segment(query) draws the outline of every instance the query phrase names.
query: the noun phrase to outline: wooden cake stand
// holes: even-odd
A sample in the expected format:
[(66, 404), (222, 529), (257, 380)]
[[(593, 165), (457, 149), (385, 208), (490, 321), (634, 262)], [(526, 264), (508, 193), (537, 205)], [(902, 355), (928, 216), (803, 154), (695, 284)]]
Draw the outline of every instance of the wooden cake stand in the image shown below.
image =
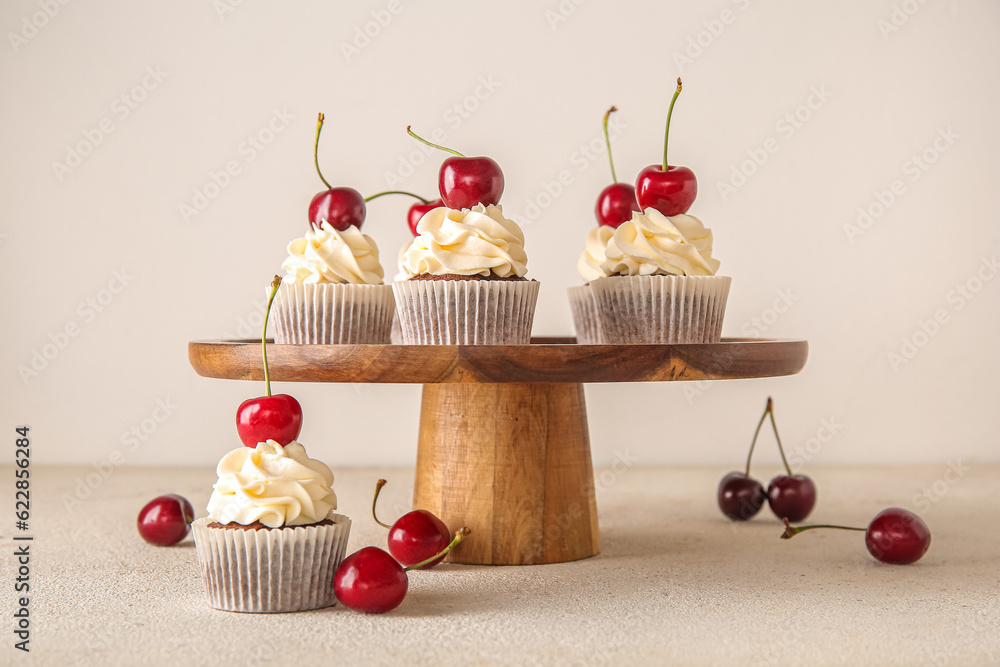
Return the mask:
[[(474, 532), (447, 557), (453, 562), (504, 565), (564, 562), (596, 555), (600, 549), (593, 474), (583, 384), (591, 382), (687, 381), (769, 377), (795, 374), (805, 366), (809, 344), (799, 340), (724, 339), (716, 344), (652, 345), (576, 345), (574, 338), (534, 338), (531, 345), (489, 346), (323, 345), (268, 345), (270, 375), (274, 381), (423, 384), (413, 507), (432, 511), (453, 529), (465, 525)], [(189, 360), (199, 375), (224, 379), (263, 380), (260, 340), (254, 341), (202, 341), (189, 343)]]

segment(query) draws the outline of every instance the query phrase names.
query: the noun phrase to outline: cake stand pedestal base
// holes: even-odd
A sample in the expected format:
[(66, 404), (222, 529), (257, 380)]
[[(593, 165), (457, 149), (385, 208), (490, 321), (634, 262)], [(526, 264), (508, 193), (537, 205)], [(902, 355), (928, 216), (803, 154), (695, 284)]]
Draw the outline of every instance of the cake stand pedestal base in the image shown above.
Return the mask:
[(466, 525), (473, 534), (450, 553), (446, 560), (458, 563), (512, 565), (563, 562), (589, 557), (600, 551), (596, 503), (583, 385), (575, 383), (474, 383), (465, 384), (423, 384), (423, 389), (413, 506), (433, 512), (454, 530)]

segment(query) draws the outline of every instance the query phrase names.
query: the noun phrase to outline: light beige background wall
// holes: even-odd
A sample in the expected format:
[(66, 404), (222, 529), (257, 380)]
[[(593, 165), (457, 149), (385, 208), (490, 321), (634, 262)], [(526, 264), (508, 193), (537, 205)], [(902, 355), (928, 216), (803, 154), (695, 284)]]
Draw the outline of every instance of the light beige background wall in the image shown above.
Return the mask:
[[(686, 82), (673, 119), (671, 160), (694, 169), (701, 193), (691, 212), (712, 227), (723, 272), (734, 278), (725, 334), (808, 338), (812, 358), (798, 377), (749, 382), (588, 386), (594, 459), (606, 464), (623, 455), (638, 463), (741, 462), (764, 398), (773, 394), (786, 443), (805, 463), (1000, 461), (997, 435), (1000, 213), (1000, 93), (1000, 5), (993, 1), (897, 0), (835, 2), (503, 2), (180, 2), (15, 0), (0, 6), (1, 162), (0, 261), (3, 267), (2, 424), (31, 424), (36, 463), (212, 464), (238, 442), (232, 417), (240, 400), (261, 393), (262, 385), (199, 379), (187, 365), (186, 344), (191, 339), (257, 335), (263, 289), (283, 260), (286, 242), (305, 231), (308, 199), (321, 188), (311, 158), (315, 113), (327, 114), (321, 157), (328, 178), (370, 194), (391, 185), (433, 194), (440, 155), (426, 156), (403, 128), (444, 131), (449, 146), (496, 158), (506, 172), (505, 212), (525, 226), (531, 276), (542, 282), (535, 333), (569, 333), (565, 288), (579, 282), (575, 269), (597, 193), (611, 180), (600, 144), (600, 116), (611, 103), (621, 107), (614, 155), (622, 181), (659, 159), (666, 108), (677, 75)], [(299, 397), (306, 413), (302, 442), (332, 465), (413, 462), (420, 388), (403, 386), (278, 385)], [(365, 230), (379, 242), (390, 276), (405, 230), (406, 200), (372, 202)], [(768, 441), (760, 460), (777, 460)]]

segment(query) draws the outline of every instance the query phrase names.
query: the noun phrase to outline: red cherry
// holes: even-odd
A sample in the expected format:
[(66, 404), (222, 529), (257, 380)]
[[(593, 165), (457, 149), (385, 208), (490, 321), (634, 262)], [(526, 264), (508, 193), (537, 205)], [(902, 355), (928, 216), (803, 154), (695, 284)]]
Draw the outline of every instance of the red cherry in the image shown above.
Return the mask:
[(766, 498), (766, 494), (760, 482), (740, 472), (731, 472), (722, 479), (718, 491), (718, 504), (723, 513), (733, 521), (743, 521), (748, 520), (757, 514), (763, 505)]
[(148, 543), (159, 546), (172, 546), (183, 540), (190, 530), (190, 524), (194, 519), (194, 511), (190, 502), (182, 496), (175, 494), (158, 496), (146, 504), (138, 514), (137, 523), (137, 529), (142, 538)]
[(603, 129), (613, 183), (605, 188), (598, 197), (595, 209), (595, 213), (599, 224), (615, 228), (631, 218), (633, 211), (640, 211), (633, 186), (617, 182), (608, 132), (608, 122), (610, 114), (617, 111), (617, 107), (613, 106), (605, 113), (603, 120)]
[(348, 187), (334, 187), (317, 194), (312, 198), (309, 208), (309, 223), (317, 229), (324, 220), (338, 231), (344, 231), (352, 225), (359, 228), (363, 225), (366, 215), (366, 205), (363, 196), (357, 191)]
[(896, 507), (883, 510), (872, 520), (867, 529), (865, 537), (866, 547), (873, 557), (882, 562), (892, 564), (910, 564), (922, 558), (929, 548), (931, 540), (931, 534), (926, 524), (920, 517), (909, 511)]
[(893, 507), (879, 512), (866, 529), (862, 528), (826, 524), (794, 527), (785, 519), (785, 532), (781, 535), (782, 539), (789, 539), (802, 532), (815, 529), (833, 529), (859, 531), (864, 531), (866, 547), (871, 555), (881, 562), (889, 564), (911, 564), (922, 558), (929, 548), (931, 540), (931, 534), (925, 522), (918, 516), (904, 509)]
[(266, 337), (270, 310), (281, 281), (280, 276), (275, 276), (271, 283), (271, 289), (265, 314), (261, 342), (266, 392), (266, 396), (244, 400), (238, 408), (236, 416), (238, 433), (244, 445), (253, 449), (260, 442), (272, 439), (284, 446), (297, 438), (302, 426), (302, 410), (298, 401), (289, 395), (281, 394), (272, 396), (271, 392)]
[(272, 439), (284, 446), (296, 439), (300, 433), (303, 417), (302, 409), (298, 401), (290, 395), (279, 394), (244, 400), (237, 410), (237, 428), (240, 438), (245, 446), (253, 448), (260, 442)]
[(686, 167), (670, 166), (667, 157), (667, 151), (671, 118), (674, 105), (682, 89), (682, 80), (678, 77), (676, 89), (669, 106), (664, 136), (664, 146), (662, 163), (658, 165), (650, 165), (640, 172), (636, 181), (636, 192), (637, 200), (642, 209), (654, 208), (667, 217), (686, 213), (696, 198), (697, 192), (697, 182), (693, 172)]
[(366, 214), (365, 200), (360, 193), (350, 187), (333, 187), (324, 177), (320, 169), (318, 161), (318, 145), (324, 121), (324, 114), (319, 112), (317, 123), (314, 145), (314, 165), (320, 179), (328, 189), (318, 193), (311, 200), (308, 213), (309, 224), (314, 228), (318, 228), (323, 221), (327, 222), (335, 229), (339, 231), (345, 231), (348, 227), (353, 226), (360, 228), (364, 222)]
[(798, 522), (804, 520), (811, 512), (815, 505), (817, 493), (815, 485), (809, 477), (801, 474), (794, 475), (780, 475), (775, 477), (770, 481), (767, 491), (767, 497), (770, 508), (778, 518), (786, 518), (792, 522)]
[(451, 209), (468, 209), (480, 204), (485, 206), (498, 204), (504, 189), (504, 178), (500, 166), (489, 157), (450, 157), (442, 163), (439, 173), (439, 192), (444, 203)]
[(408, 212), (408, 224), (410, 229), (414, 236), (418, 235), (416, 228), (421, 218), (428, 212), (436, 208), (444, 206), (444, 202), (440, 199), (425, 203), (417, 202), (411, 206)]
[[(409, 566), (426, 561), (442, 551), (451, 540), (451, 533), (443, 521), (427, 510), (415, 510), (404, 515), (395, 522), (390, 529), (387, 540), (389, 552), (404, 566)], [(441, 556), (418, 569), (430, 569), (442, 561), (445, 556)]]
[[(425, 566), (426, 562), (403, 567), (390, 555), (384, 551), (375, 547), (366, 547), (347, 557), (339, 566), (334, 577), (334, 592), (340, 602), (351, 609), (368, 613), (384, 613), (397, 607), (405, 597), (408, 587), (407, 572)], [(442, 551), (431, 556), (436, 559), (442, 558), (470, 532), (467, 528), (462, 528)]]
[(408, 567), (420, 563), (425, 563), (419, 569), (430, 569), (442, 561), (443, 556), (427, 562), (448, 546), (452, 536), (446, 524), (436, 516), (427, 510), (414, 510), (402, 516), (391, 526), (379, 521), (376, 512), (376, 508), (381, 489), (387, 482), (383, 479), (377, 480), (372, 506), (372, 515), (377, 524), (389, 529), (387, 541), (389, 551), (399, 562)]
[(632, 218), (633, 212), (641, 210), (636, 200), (636, 195), (634, 187), (628, 184), (616, 183), (606, 187), (600, 194), (596, 203), (595, 212), (599, 224), (616, 228), (626, 221)]
[(650, 165), (639, 173), (636, 183), (636, 195), (638, 203), (643, 209), (654, 208), (667, 217), (687, 213), (697, 195), (697, 183), (694, 173), (686, 167), (670, 166), (664, 172), (661, 165)]
[(402, 566), (388, 553), (376, 547), (366, 547), (347, 557), (339, 566), (334, 577), (334, 591), (338, 600), (348, 608), (367, 613), (384, 613), (397, 607), (405, 597), (408, 587), (408, 578)]
[(467, 157), (451, 149), (427, 141), (415, 134), (408, 125), (406, 133), (429, 146), (452, 153), (456, 156), (446, 159), (442, 164), (439, 171), (439, 190), (442, 200), (447, 207), (454, 209), (467, 209), (479, 204), (486, 206), (498, 204), (504, 189), (504, 178), (500, 166), (489, 157)]

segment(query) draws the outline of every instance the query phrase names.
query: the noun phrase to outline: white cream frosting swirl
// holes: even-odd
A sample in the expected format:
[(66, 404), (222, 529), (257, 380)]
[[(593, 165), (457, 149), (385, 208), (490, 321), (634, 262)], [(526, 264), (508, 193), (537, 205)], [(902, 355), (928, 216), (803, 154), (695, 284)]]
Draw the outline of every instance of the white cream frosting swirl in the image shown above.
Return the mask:
[(337, 498), (332, 488), (334, 477), (330, 469), (320, 461), (309, 458), (303, 446), (294, 440), (284, 447), (274, 440), (258, 443), (257, 448), (240, 447), (226, 454), (220, 461), (217, 468), (218, 479), (207, 507), (210, 516), (215, 522), (226, 524), (234, 522), (243, 525), (259, 522), (272, 528), (316, 523), (325, 519), (329, 513), (337, 508)]
[(425, 274), (438, 275), (451, 274), (488, 276), (491, 272), (500, 277), (524, 276), (527, 271), (523, 232), (516, 223), (504, 217), (500, 205), (479, 206), (459, 210), (439, 207), (427, 212), (416, 225), (418, 234), (404, 254), (402, 266), (408, 277)]
[(298, 238), (288, 244), (288, 256), (281, 268), (287, 272), (284, 282), (295, 283), (346, 283), (379, 285), (383, 284), (383, 269), (379, 262), (379, 252), (374, 240), (352, 225), (342, 232), (323, 221), (318, 229), (314, 228), (307, 232), (304, 238)]
[(715, 275), (721, 262), (712, 258), (713, 234), (698, 218), (689, 215), (665, 216), (655, 209), (648, 208), (643, 212), (635, 212), (632, 218), (619, 226), (608, 242), (602, 267), (607, 275)]
[(586, 236), (586, 249), (581, 253), (577, 266), (579, 272), (584, 281), (588, 282), (608, 276), (602, 268), (605, 257), (605, 253), (608, 242), (615, 232), (615, 228), (605, 225), (599, 225), (590, 229)]

